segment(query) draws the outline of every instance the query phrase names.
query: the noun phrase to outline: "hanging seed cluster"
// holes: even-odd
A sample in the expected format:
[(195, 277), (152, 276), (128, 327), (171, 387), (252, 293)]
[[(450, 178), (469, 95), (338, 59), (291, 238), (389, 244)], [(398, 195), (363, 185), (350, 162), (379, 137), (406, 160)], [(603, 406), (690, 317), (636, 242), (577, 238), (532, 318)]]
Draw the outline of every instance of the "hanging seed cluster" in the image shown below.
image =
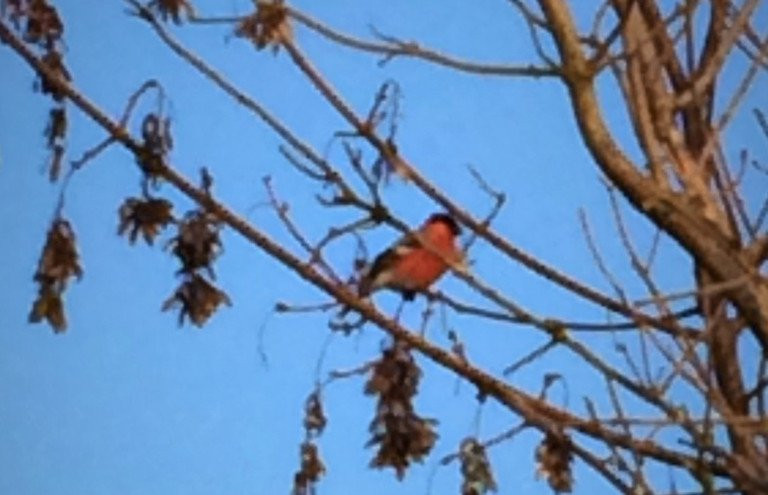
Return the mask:
[(157, 179), (164, 165), (164, 161), (173, 147), (173, 140), (171, 132), (171, 120), (167, 117), (163, 117), (160, 113), (150, 112), (145, 117), (142, 122), (141, 131), (143, 142), (143, 148), (137, 159), (142, 169), (148, 178), (153, 179)]
[(46, 144), (48, 149), (51, 153), (49, 168), (49, 180), (53, 182), (57, 181), (61, 171), (61, 167), (65, 149), (65, 141), (67, 129), (67, 115), (64, 106), (58, 106), (51, 109), (49, 112), (48, 122), (44, 133), (46, 138)]
[(320, 435), (328, 422), (323, 410), (319, 392), (315, 390), (307, 399), (305, 406), (304, 422), (303, 422), (306, 432), (309, 437), (315, 437)]
[(134, 244), (140, 233), (148, 245), (152, 245), (156, 236), (170, 223), (174, 221), (172, 210), (172, 204), (167, 200), (160, 198), (138, 198), (132, 197), (125, 200), (119, 210), (119, 220), (118, 235), (128, 234), (129, 243)]
[(294, 475), (294, 484), (292, 492), (293, 495), (312, 495), (316, 493), (316, 484), (325, 471), (325, 467), (319, 455), (317, 446), (311, 441), (307, 440), (302, 443), (300, 449), (300, 470)]
[[(64, 30), (64, 25), (56, 9), (46, 0), (1, 0), (0, 9), (3, 17), (7, 18), (22, 35), (24, 40), (35, 48), (44, 64), (59, 78), (67, 81), (71, 80), (71, 76), (64, 63), (62, 38)], [(64, 104), (64, 94), (55, 82), (43, 77), (36, 86), (43, 94), (50, 95), (54, 103), (49, 113), (48, 121), (44, 133), (47, 147), (50, 152), (49, 163), (49, 177), (52, 182), (57, 180), (60, 174), (64, 154), (67, 128), (67, 116)]]
[(327, 421), (323, 410), (319, 392), (315, 390), (308, 398), (305, 404), (304, 415), (304, 426), (306, 434), (306, 439), (300, 446), (300, 467), (294, 476), (293, 495), (310, 495), (316, 493), (316, 484), (325, 472), (325, 467), (320, 457), (318, 448), (314, 439), (321, 434), (326, 425)]
[(198, 327), (202, 327), (221, 304), (231, 305), (230, 298), (207, 278), (214, 279), (213, 263), (220, 253), (222, 248), (219, 234), (220, 224), (213, 214), (198, 210), (189, 213), (178, 225), (177, 235), (169, 242), (173, 255), (182, 263), (178, 273), (182, 278), (181, 284), (172, 295), (162, 306), (163, 311), (179, 307), (179, 324), (182, 325), (187, 317)]
[(37, 270), (34, 276), (34, 280), (38, 285), (38, 296), (33, 304), (28, 320), (35, 323), (46, 319), (56, 333), (65, 332), (67, 325), (63, 302), (63, 295), (69, 281), (73, 277), (81, 278), (83, 272), (80, 266), (75, 235), (68, 221), (58, 217), (53, 222), (47, 234), (46, 242), (40, 257)]
[(259, 2), (256, 12), (242, 20), (235, 30), (235, 35), (250, 40), (255, 46), (259, 50), (271, 45), (275, 53), (281, 44), (292, 40), (292, 28), (288, 21), (287, 10), (282, 1), (273, 1), (271, 2)]
[(185, 218), (179, 223), (177, 235), (171, 241), (172, 252), (182, 264), (179, 273), (192, 273), (202, 270), (207, 271), (211, 278), (215, 278), (212, 266), (222, 249), (219, 233), (220, 227), (218, 220), (211, 214), (198, 209), (187, 214)]
[(496, 492), (497, 486), (493, 476), (492, 470), (486, 454), (486, 450), (484, 446), (474, 438), (465, 438), (461, 445), (459, 455), (461, 462), (461, 471), (463, 480), (461, 490), (461, 495), (483, 495), (489, 492)]
[(3, 0), (1, 4), (2, 10), (2, 15), (10, 20), (16, 29), (22, 31), (25, 42), (39, 45), (43, 47), (51, 46), (59, 41), (63, 33), (63, 25), (55, 8), (45, 0)]
[(537, 476), (546, 479), (550, 486), (555, 492), (562, 493), (571, 493), (573, 484), (573, 478), (571, 469), (571, 465), (573, 457), (571, 439), (563, 433), (557, 434), (549, 432), (545, 437), (536, 450), (535, 457), (537, 464)]
[(429, 453), (435, 442), (437, 435), (433, 429), (435, 421), (422, 418), (414, 412), (412, 400), (416, 393), (421, 373), (408, 347), (398, 341), (385, 351), (373, 367), (371, 376), (366, 384), (365, 394), (378, 396), (376, 414), (369, 427), (372, 436), (366, 446), (378, 446), (378, 452), (370, 464), (374, 467), (378, 468), (390, 466), (395, 469), (398, 478), (402, 479), (407, 468), (412, 461), (420, 461)]

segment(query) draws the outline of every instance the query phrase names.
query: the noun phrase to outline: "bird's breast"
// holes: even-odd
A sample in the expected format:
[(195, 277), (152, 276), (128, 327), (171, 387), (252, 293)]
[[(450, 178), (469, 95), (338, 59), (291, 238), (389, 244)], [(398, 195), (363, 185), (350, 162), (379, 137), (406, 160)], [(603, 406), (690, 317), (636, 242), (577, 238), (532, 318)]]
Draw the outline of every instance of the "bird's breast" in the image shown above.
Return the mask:
[(440, 277), (444, 274), (448, 267), (442, 257), (425, 249), (419, 249), (410, 253), (401, 260), (395, 267), (393, 281), (398, 286), (414, 290), (422, 290), (426, 289)]

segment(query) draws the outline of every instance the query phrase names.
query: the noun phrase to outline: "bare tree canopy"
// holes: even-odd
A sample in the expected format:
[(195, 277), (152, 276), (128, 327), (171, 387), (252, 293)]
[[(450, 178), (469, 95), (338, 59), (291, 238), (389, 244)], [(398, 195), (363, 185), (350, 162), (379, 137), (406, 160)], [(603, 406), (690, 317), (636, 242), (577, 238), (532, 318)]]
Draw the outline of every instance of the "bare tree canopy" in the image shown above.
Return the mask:
[[(578, 493), (667, 494), (768, 494), (768, 105), (768, 5), (758, 0), (611, 1), (511, 0), (491, 2), (324, 2), (167, 0), (104, 2), (0, 0), (0, 61), (7, 72), (1, 93), (0, 231), (5, 232), (1, 318), (4, 379), (15, 400), (0, 410), (2, 460), (9, 472), (1, 493), (155, 491), (337, 493)], [(60, 474), (44, 454), (69, 445), (63, 433), (36, 430), (61, 406), (61, 421), (82, 437)], [(140, 461), (131, 472), (129, 454), (100, 456), (123, 441)], [(48, 324), (62, 339), (26, 328), (24, 321)], [(100, 447), (84, 465), (79, 453), (90, 440)], [(78, 482), (88, 470), (120, 473)], [(182, 451), (194, 460), (161, 458)], [(33, 166), (45, 152), (45, 174)]]

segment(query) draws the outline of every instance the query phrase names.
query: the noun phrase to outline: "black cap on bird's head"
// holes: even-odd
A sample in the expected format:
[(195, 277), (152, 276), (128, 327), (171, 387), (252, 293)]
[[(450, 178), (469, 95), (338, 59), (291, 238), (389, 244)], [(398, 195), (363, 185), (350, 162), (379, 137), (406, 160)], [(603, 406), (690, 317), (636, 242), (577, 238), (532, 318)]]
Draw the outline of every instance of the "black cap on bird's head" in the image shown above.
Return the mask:
[(444, 213), (435, 213), (428, 218), (427, 223), (441, 223), (445, 225), (449, 228), (453, 235), (458, 236), (461, 234), (461, 229), (459, 225), (456, 221), (450, 214)]

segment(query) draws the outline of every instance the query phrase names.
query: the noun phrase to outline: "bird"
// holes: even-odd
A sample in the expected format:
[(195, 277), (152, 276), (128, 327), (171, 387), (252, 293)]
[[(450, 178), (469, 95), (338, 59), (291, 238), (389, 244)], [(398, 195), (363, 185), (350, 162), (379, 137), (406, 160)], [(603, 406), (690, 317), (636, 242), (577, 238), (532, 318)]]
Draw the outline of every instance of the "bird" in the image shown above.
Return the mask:
[(456, 266), (463, 262), (464, 256), (456, 241), (461, 232), (459, 225), (453, 217), (446, 213), (434, 213), (418, 229), (405, 235), (390, 247), (378, 255), (368, 269), (362, 274), (358, 286), (358, 295), (364, 298), (383, 287), (400, 293), (405, 301), (412, 301), (417, 293), (426, 290), (446, 272), (452, 264)]

